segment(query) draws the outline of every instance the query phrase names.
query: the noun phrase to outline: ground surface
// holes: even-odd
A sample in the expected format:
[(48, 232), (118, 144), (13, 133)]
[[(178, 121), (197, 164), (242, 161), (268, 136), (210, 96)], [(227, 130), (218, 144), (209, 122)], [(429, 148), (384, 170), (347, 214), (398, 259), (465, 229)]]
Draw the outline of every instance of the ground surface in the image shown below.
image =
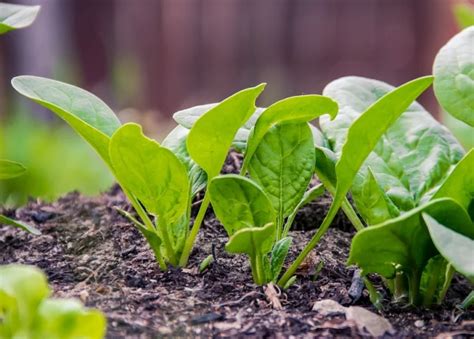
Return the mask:
[[(226, 254), (223, 248), (226, 238), (222, 228), (209, 212), (188, 269), (160, 272), (144, 240), (131, 224), (115, 211), (114, 206), (129, 208), (120, 190), (114, 189), (98, 198), (85, 198), (76, 193), (71, 193), (52, 204), (31, 201), (27, 207), (14, 211), (10, 215), (35, 224), (44, 234), (36, 237), (11, 228), (0, 228), (0, 264), (16, 262), (37, 265), (48, 275), (55, 296), (81, 298), (87, 306), (99, 308), (108, 316), (108, 338), (170, 336), (223, 336), (234, 335), (281, 336), (298, 335), (356, 336), (362, 334), (352, 322), (345, 320), (344, 316), (325, 317), (310, 309), (317, 300), (332, 299), (346, 306), (354, 303), (349, 294), (354, 268), (345, 268), (351, 234), (333, 227), (321, 243), (311, 264), (301, 271), (298, 281), (279, 297), (284, 310), (273, 310), (263, 289), (252, 284), (249, 268), (244, 257)], [(442, 333), (456, 333), (468, 336), (474, 329), (474, 312), (461, 312), (455, 306), (468, 293), (469, 287), (461, 278), (456, 277), (443, 308), (430, 311), (406, 309), (387, 303), (387, 307), (381, 314), (391, 322), (397, 332), (396, 336), (416, 335), (433, 336)], [(304, 211), (299, 218), (300, 225), (317, 218), (312, 211), (324, 210), (328, 201), (324, 200)], [(214, 245), (217, 260), (201, 275), (196, 268), (202, 260), (211, 253)], [(294, 231), (295, 245), (292, 255), (310, 238), (312, 231)], [(356, 303), (374, 311), (365, 291)], [(324, 266), (316, 278), (314, 268), (319, 261), (324, 261)]]

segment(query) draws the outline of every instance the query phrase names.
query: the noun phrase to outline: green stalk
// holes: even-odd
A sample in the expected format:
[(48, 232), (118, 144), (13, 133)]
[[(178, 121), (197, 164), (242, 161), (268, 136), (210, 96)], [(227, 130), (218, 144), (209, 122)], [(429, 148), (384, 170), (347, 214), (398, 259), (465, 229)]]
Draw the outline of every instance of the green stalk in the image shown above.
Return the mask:
[(316, 233), (295, 260), (282, 277), (278, 282), (278, 285), (281, 287), (285, 286), (287, 282), (294, 274), (303, 261), (306, 257), (314, 248), (318, 243), (323, 235), (326, 233), (334, 218), (341, 204), (340, 201), (333, 201), (329, 211), (324, 220), (322, 224)]
[(161, 219), (163, 218), (159, 218), (158, 221), (159, 228), (161, 232), (163, 240), (170, 263), (174, 266), (176, 266), (178, 260), (177, 259), (174, 251), (172, 242), (168, 232), (167, 222)]
[(407, 287), (407, 275), (403, 273), (399, 272), (397, 272), (395, 277), (393, 280), (393, 295), (395, 300), (398, 301), (404, 298), (408, 295), (410, 294), (409, 287), (408, 285)]
[(179, 261), (179, 266), (182, 267), (186, 266), (195, 241), (195, 239), (198, 233), (205, 216), (205, 214), (210, 203), (210, 198), (207, 189), (205, 194), (196, 218), (194, 222), (191, 230), (189, 235), (186, 240), (181, 257)]
[(420, 275), (415, 272), (411, 272), (409, 276), (408, 284), (409, 286), (409, 300), (410, 304), (417, 306), (419, 303), (419, 295), (420, 279)]
[(259, 285), (259, 276), (258, 272), (256, 256), (250, 256), (251, 271), (253, 279), (253, 280), (255, 283), (255, 284)]
[(341, 205), (341, 208), (356, 230), (359, 231), (365, 228), (365, 227), (350, 203), (347, 198), (344, 198), (344, 199)]
[[(150, 231), (157, 232), (152, 222), (143, 208), (136, 198), (127, 190), (124, 186), (120, 185), (124, 193), (131, 203), (133, 207), (146, 226)], [(161, 270), (166, 272), (167, 268), (166, 263), (163, 258), (160, 248), (156, 248), (152, 247), (152, 249), (159, 264)]]
[(444, 299), (449, 288), (451, 284), (451, 282), (455, 272), (454, 268), (448, 262), (448, 267), (445, 273), (445, 281), (443, 286), (439, 294), (438, 304), (442, 304), (441, 303)]
[(257, 269), (259, 277), (259, 285), (263, 285), (266, 281), (265, 272), (263, 262), (263, 255), (260, 253), (258, 253), (257, 256), (257, 262), (256, 260), (257, 265)]

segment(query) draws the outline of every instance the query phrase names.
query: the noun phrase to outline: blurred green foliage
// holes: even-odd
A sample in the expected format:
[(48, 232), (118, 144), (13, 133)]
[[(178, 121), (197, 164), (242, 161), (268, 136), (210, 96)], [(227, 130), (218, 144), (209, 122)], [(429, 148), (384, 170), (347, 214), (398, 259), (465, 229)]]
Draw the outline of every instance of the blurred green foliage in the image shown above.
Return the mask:
[(461, 29), (474, 25), (474, 5), (472, 5), (468, 3), (462, 3), (455, 5), (453, 8), (454, 15), (456, 19), (458, 25)]
[(20, 162), (27, 167), (27, 172), (21, 177), (0, 182), (0, 205), (15, 206), (26, 203), (28, 197), (39, 197), (45, 200), (50, 201), (69, 191), (78, 190), (87, 195), (93, 195), (105, 190), (111, 186), (113, 179), (106, 167), (91, 148), (67, 126), (60, 122), (50, 124), (25, 115), (15, 115), (10, 119), (0, 125), (0, 158), (5, 158)]

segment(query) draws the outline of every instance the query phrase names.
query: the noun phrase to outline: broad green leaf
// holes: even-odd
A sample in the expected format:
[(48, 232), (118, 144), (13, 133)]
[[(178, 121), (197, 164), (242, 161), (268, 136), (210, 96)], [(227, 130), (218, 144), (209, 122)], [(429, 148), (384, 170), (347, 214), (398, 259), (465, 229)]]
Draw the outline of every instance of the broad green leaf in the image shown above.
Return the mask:
[(79, 301), (74, 299), (49, 299), (42, 302), (38, 311), (38, 325), (34, 332), (40, 333), (39, 337), (54, 339), (73, 339), (77, 338), (100, 339), (104, 337), (106, 328), (106, 320), (104, 316), (100, 311), (85, 309)]
[(337, 184), (337, 180), (335, 170), (335, 165), (337, 161), (336, 155), (330, 149), (323, 147), (315, 147), (316, 162), (315, 163), (315, 172), (318, 178), (329, 191), (334, 195), (336, 188)]
[(249, 171), (251, 178), (259, 184), (270, 199), (277, 214), (277, 228), (282, 226), (284, 219), (291, 214), (302, 198), (314, 173), (315, 155), (313, 137), (307, 122), (279, 124), (269, 129), (265, 135), (260, 141), (249, 163)]
[(9, 179), (17, 177), (22, 175), (26, 172), (26, 168), (21, 164), (13, 161), (0, 159), (0, 180)]
[(36, 267), (22, 265), (12, 264), (10, 265), (0, 266), (0, 315), (2, 319), (0, 323), (0, 338), (7, 338), (13, 337), (17, 338), (29, 336), (29, 331), (35, 320), (37, 310), (41, 302), (49, 295), (50, 291), (48, 287), (46, 276)]
[(341, 151), (341, 155), (336, 165), (336, 171), (337, 183), (335, 201), (342, 200), (350, 189), (356, 175), (364, 162), (387, 130), (411, 104), (415, 99), (431, 85), (433, 77), (423, 77), (409, 82), (390, 92), (384, 95), (372, 105), (352, 123), (347, 132), (347, 137)]
[(0, 34), (3, 34), (12, 30), (19, 29), (27, 27), (33, 23), (40, 9), (40, 6), (29, 6), (13, 4), (0, 3)]
[(194, 197), (198, 192), (202, 190), (206, 187), (207, 181), (206, 173), (192, 160), (187, 150), (186, 143), (187, 137), (189, 133), (189, 129), (186, 128), (179, 125), (170, 132), (166, 138), (162, 141), (162, 146), (169, 148), (181, 161), (185, 165), (187, 169), (189, 178), (191, 185), (191, 193)]
[(462, 207), (468, 211), (472, 219), (474, 219), (474, 207), (472, 202), (474, 198), (474, 150), (471, 149), (457, 165), (443, 183), (437, 192), (433, 195), (433, 199), (447, 197), (451, 198), (457, 201)]
[[(205, 113), (219, 104), (217, 103), (212, 103), (193, 107), (179, 111), (173, 114), (173, 118), (177, 123), (186, 128), (191, 129), (195, 122)], [(239, 150), (245, 149), (248, 137), (250, 132), (258, 118), (264, 110), (263, 108), (257, 108), (254, 112), (244, 125), (240, 127), (234, 137), (233, 146)]]
[[(358, 203), (365, 186), (370, 185), (368, 166), (372, 169), (374, 177), (390, 199), (400, 211), (408, 211), (417, 206), (424, 196), (431, 196), (438, 188), (462, 157), (464, 152), (453, 136), (416, 102), (409, 104), (432, 82), (430, 77), (421, 78), (408, 83), (397, 89), (380, 81), (357, 77), (345, 77), (330, 83), (323, 92), (337, 101), (341, 110), (333, 122), (321, 116), (321, 128), (327, 137), (332, 148), (339, 157), (346, 142), (349, 128), (353, 125), (359, 135), (352, 135), (352, 146), (339, 170), (343, 173), (345, 166), (352, 166), (352, 170), (343, 174), (350, 179), (358, 167), (352, 158), (357, 156), (359, 164), (367, 158), (353, 181), (352, 192), (354, 200)], [(385, 129), (375, 146), (371, 146), (371, 153), (367, 155), (369, 137), (372, 143), (376, 140), (374, 131), (381, 132), (380, 120), (391, 120), (392, 126)], [(372, 112), (362, 120), (358, 119), (365, 110)], [(350, 184), (347, 179), (345, 187)], [(375, 116), (374, 120), (369, 116)]]
[(433, 242), (436, 247), (443, 257), (459, 272), (466, 276), (470, 281), (474, 283), (474, 226), (471, 220), (467, 219), (465, 227), (471, 227), (470, 233), (465, 235), (457, 232), (451, 228), (451, 222), (449, 219), (442, 222), (429, 215), (429, 211), (428, 213), (423, 213), (423, 218), (427, 226)]
[(110, 141), (110, 159), (116, 176), (119, 182), (141, 201), (149, 213), (159, 216), (164, 221), (171, 224), (179, 219), (186, 210), (189, 197), (189, 183), (185, 166), (181, 162), (169, 149), (160, 146), (156, 141), (146, 137), (143, 133), (140, 124), (129, 123), (124, 125), (115, 132)]
[(282, 268), (290, 247), (292, 243), (292, 238), (286, 237), (278, 241), (273, 247), (271, 253), (270, 270), (271, 268), (271, 280), (275, 282), (280, 274)]
[(31, 76), (20, 76), (12, 79), (12, 85), (18, 92), (52, 111), (65, 121), (93, 147), (104, 160), (108, 164), (110, 164), (108, 149), (110, 138), (115, 131), (120, 127), (120, 123), (112, 110), (101, 100), (92, 94), (84, 90), (74, 86), (57, 81), (39, 77)]
[(255, 110), (255, 101), (258, 96), (263, 90), (265, 85), (262, 84), (255, 87), (243, 90), (226, 99), (200, 117), (192, 127), (187, 139), (187, 148), (191, 157), (199, 166), (205, 170), (209, 179), (218, 175), (224, 162), (230, 147), (238, 130), (250, 117)]
[(397, 217), (400, 213), (398, 209), (385, 193), (385, 191), (389, 189), (388, 187), (382, 188), (377, 181), (372, 171), (369, 166), (367, 180), (362, 188), (360, 192), (360, 199), (356, 200), (357, 209), (368, 225), (373, 225), (378, 224), (392, 218)]
[(362, 270), (364, 274), (371, 273), (377, 273), (387, 278), (393, 278), (397, 270), (401, 270), (409, 276), (420, 278), (423, 270), (429, 259), (438, 253), (434, 246), (427, 228), (424, 223), (422, 213), (429, 214), (440, 223), (445, 225), (454, 231), (474, 238), (474, 228), (469, 217), (460, 205), (450, 198), (434, 199), (426, 204), (381, 224), (366, 228), (356, 234), (352, 242), (348, 264), (357, 264)]
[(314, 143), (315, 147), (329, 147), (327, 140), (324, 136), (322, 132), (315, 126), (311, 124), (309, 124), (311, 131), (313, 135)]
[(218, 103), (212, 103), (208, 104), (200, 105), (188, 108), (178, 111), (173, 114), (173, 119), (180, 125), (188, 129), (191, 129), (196, 121), (204, 114), (218, 105)]
[(436, 57), (433, 65), (434, 83), (434, 91), (437, 98), (442, 107), (449, 113), (458, 119), (474, 127), (474, 47), (474, 25), (465, 29), (452, 38), (446, 45), (441, 48)]
[(5, 216), (1, 214), (0, 215), (0, 224), (8, 225), (11, 226), (16, 227), (35, 235), (39, 235), (42, 233), (38, 229), (23, 222), (14, 220)]
[(230, 253), (240, 253), (249, 255), (251, 257), (268, 253), (271, 251), (274, 242), (276, 229), (274, 223), (270, 223), (262, 227), (252, 227), (240, 229), (231, 236), (224, 248)]
[(275, 220), (275, 212), (269, 199), (259, 186), (249, 179), (242, 176), (234, 175), (224, 175), (213, 178), (208, 188), (212, 205), (216, 215), (223, 225), (230, 237), (234, 235), (238, 230), (249, 228), (260, 228), (268, 224), (274, 224)]
[(318, 95), (306, 95), (287, 98), (273, 104), (264, 111), (257, 120), (253, 129), (249, 137), (243, 165), (244, 169), (248, 166), (261, 142), (269, 130), (278, 124), (309, 122), (324, 114), (329, 114), (332, 119), (336, 116), (338, 109), (337, 104), (329, 98)]
[(466, 28), (470, 26), (474, 26), (474, 6), (468, 3), (460, 3), (455, 5), (453, 9), (458, 25), (461, 29)]

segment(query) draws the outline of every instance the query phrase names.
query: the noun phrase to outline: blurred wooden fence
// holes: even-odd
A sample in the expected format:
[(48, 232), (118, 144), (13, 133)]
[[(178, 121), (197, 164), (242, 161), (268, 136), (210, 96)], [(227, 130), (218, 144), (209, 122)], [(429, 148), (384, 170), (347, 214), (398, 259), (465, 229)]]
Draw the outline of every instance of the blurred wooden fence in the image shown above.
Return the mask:
[[(115, 108), (130, 106), (145, 110), (159, 110), (165, 117), (181, 107), (218, 100), (236, 90), (262, 82), (269, 82), (262, 105), (289, 95), (321, 92), (325, 84), (338, 77), (346, 75), (362, 75), (398, 84), (431, 72), (433, 58), (438, 48), (457, 31), (450, 11), (451, 0), (155, 0), (38, 0), (25, 3), (41, 3), (43, 7), (38, 20), (33, 27), (0, 39), (0, 100), (6, 101), (6, 93), (11, 94), (6, 78), (21, 73), (30, 73), (73, 81), (101, 96)], [(434, 102), (428, 95), (423, 102), (431, 109), (435, 109)]]

